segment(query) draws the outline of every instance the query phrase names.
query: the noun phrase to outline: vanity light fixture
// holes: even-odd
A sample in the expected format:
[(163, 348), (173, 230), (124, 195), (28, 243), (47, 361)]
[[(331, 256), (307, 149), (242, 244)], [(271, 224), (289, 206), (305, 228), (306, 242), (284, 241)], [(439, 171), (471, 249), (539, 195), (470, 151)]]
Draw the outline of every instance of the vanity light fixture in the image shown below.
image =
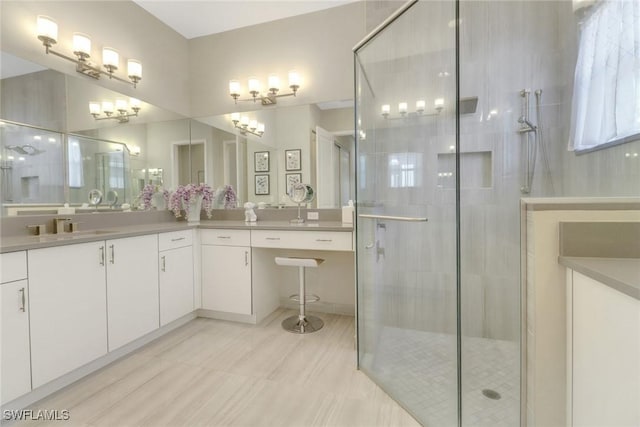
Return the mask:
[[(141, 110), (140, 101), (134, 98), (130, 98), (128, 105), (127, 101), (120, 99), (116, 100), (115, 105), (110, 101), (103, 101), (101, 104), (97, 102), (89, 102), (89, 111), (95, 120), (116, 120), (120, 123), (124, 123), (129, 122), (130, 117), (137, 117), (140, 110)], [(106, 117), (99, 117), (103, 112)], [(133, 112), (128, 111), (130, 107)]]
[(231, 120), (235, 128), (239, 129), (239, 130), (242, 135), (246, 135), (248, 133), (260, 137), (265, 133), (265, 127), (264, 123), (260, 123), (256, 120), (252, 120), (247, 116), (241, 116), (240, 113), (231, 113)]
[(288, 73), (288, 86), (291, 92), (285, 93), (280, 93), (280, 80), (278, 76), (274, 74), (269, 75), (267, 83), (267, 93), (262, 93), (260, 81), (255, 77), (248, 78), (248, 91), (251, 96), (250, 98), (241, 99), (241, 86), (239, 80), (231, 80), (229, 83), (229, 95), (233, 98), (235, 103), (239, 101), (251, 101), (256, 102), (259, 100), (264, 106), (277, 104), (277, 98), (291, 96), (295, 97), (300, 87), (301, 79), (297, 71), (293, 70)]
[(115, 49), (108, 47), (103, 47), (103, 66), (107, 71), (103, 70), (98, 66), (92, 64), (89, 60), (91, 56), (91, 40), (88, 35), (81, 33), (74, 33), (72, 40), (74, 58), (53, 50), (52, 46), (58, 42), (58, 26), (56, 22), (49, 17), (42, 15), (37, 15), (37, 37), (44, 45), (46, 54), (52, 54), (72, 62), (76, 64), (76, 71), (98, 80), (102, 75), (106, 75), (111, 79), (113, 79), (130, 84), (135, 88), (142, 78), (142, 66), (139, 60), (131, 59), (127, 60), (127, 71), (128, 81), (113, 74), (118, 70), (119, 64), (119, 54)]
[(385, 119), (394, 120), (401, 119), (409, 117), (430, 116), (438, 115), (444, 108), (444, 98), (438, 98), (434, 100), (434, 113), (425, 114), (426, 102), (424, 99), (417, 100), (415, 104), (415, 112), (408, 112), (408, 102), (402, 102), (398, 103), (398, 117), (390, 117), (391, 113), (391, 104), (383, 104), (381, 107), (381, 114)]

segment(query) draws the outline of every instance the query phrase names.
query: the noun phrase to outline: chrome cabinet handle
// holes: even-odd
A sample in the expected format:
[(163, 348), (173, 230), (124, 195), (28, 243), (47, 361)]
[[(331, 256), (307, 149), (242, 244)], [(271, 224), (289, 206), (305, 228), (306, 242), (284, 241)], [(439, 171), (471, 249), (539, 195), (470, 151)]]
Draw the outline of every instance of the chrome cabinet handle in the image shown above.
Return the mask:
[(181, 241), (181, 240), (185, 240), (185, 237), (181, 237), (179, 238), (171, 239), (172, 242)]
[(269, 240), (278, 241), (281, 239), (278, 237), (266, 237), (265, 240)]
[(103, 246), (100, 247), (100, 252), (99, 261), (101, 266), (104, 266), (105, 264), (105, 247)]
[(245, 251), (245, 266), (248, 266), (248, 251)]
[(20, 311), (25, 312), (26, 310), (26, 300), (25, 293), (25, 289), (24, 287), (19, 290), (19, 291), (21, 294), (21, 304)]
[(109, 246), (110, 248), (110, 255), (111, 253), (110, 263), (113, 264), (115, 263), (115, 255), (114, 250), (114, 246), (113, 244)]
[(161, 270), (164, 272), (166, 272), (166, 256), (162, 256), (161, 258), (162, 262), (162, 266)]
[(218, 239), (229, 239), (232, 237), (230, 236), (217, 236)]
[(372, 249), (375, 245), (375, 243), (371, 243), (367, 245), (366, 244), (365, 249)]
[(332, 239), (316, 239), (317, 242), (332, 242)]
[(363, 214), (357, 215), (362, 218), (375, 219), (390, 220), (394, 221), (417, 222), (426, 222), (429, 220), (425, 217), (413, 217), (395, 216), (377, 215)]

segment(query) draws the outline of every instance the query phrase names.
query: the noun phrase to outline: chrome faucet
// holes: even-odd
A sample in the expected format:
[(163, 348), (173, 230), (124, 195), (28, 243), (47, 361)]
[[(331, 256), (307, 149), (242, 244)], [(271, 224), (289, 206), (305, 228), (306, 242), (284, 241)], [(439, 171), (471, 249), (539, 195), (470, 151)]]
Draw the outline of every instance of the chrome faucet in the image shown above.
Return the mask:
[(54, 218), (53, 225), (53, 233), (56, 234), (64, 233), (65, 231), (65, 226), (66, 222), (71, 220), (71, 218)]

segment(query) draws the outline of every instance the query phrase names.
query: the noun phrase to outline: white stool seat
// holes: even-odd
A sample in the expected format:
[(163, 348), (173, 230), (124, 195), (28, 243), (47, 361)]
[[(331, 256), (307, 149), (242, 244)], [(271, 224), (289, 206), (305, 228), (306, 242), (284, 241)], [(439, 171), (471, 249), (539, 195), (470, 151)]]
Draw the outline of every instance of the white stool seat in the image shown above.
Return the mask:
[(276, 257), (274, 262), (278, 265), (284, 266), (307, 267), (318, 267), (325, 259), (313, 258), (286, 257)]
[(319, 301), (319, 297), (315, 295), (307, 296), (305, 288), (305, 268), (313, 268), (318, 267), (325, 259), (315, 258), (287, 257), (276, 257), (275, 262), (277, 265), (291, 267), (298, 267), (299, 273), (299, 284), (300, 290), (299, 294), (290, 296), (290, 298), (298, 302), (299, 306), (299, 314), (283, 320), (282, 327), (289, 332), (303, 334), (317, 331), (324, 326), (324, 322), (319, 318), (315, 316), (306, 315), (305, 309), (306, 303)]

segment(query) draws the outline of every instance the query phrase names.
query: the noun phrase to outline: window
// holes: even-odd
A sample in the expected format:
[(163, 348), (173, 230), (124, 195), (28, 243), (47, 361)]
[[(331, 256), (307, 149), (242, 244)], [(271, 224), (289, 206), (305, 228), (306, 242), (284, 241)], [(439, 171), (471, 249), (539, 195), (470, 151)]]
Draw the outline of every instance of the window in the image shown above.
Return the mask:
[(587, 12), (581, 23), (581, 30), (578, 57), (575, 74), (572, 111), (571, 134), (569, 150), (587, 150), (600, 146), (632, 139), (640, 138), (640, 0), (598, 0)]
[(69, 187), (74, 188), (81, 188), (84, 186), (83, 167), (83, 162), (81, 148), (78, 141), (70, 139), (68, 147), (68, 159)]
[(422, 153), (395, 153), (388, 156), (388, 166), (389, 186), (392, 188), (416, 187), (421, 186), (421, 179), (420, 172), (422, 169)]

